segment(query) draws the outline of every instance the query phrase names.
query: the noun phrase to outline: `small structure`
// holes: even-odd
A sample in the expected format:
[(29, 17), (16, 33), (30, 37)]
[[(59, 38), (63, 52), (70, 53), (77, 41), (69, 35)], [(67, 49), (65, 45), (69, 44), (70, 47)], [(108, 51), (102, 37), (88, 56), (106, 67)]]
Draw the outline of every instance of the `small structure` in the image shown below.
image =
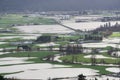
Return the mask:
[(82, 74), (81, 74), (79, 75), (78, 76), (78, 80), (86, 80), (85, 77), (87, 77)]
[(96, 57), (97, 56), (93, 55), (91, 57), (91, 65), (94, 66), (96, 65)]
[(32, 48), (27, 45), (18, 45), (17, 48), (18, 51), (22, 49), (22, 50), (26, 51), (30, 51), (31, 49)]
[(60, 52), (66, 52), (66, 54), (76, 54), (84, 52), (83, 51), (83, 46), (82, 48), (81, 44), (67, 44), (69, 45), (61, 46), (59, 48)]
[(38, 37), (36, 41), (35, 39), (35, 42), (40, 43), (45, 43), (50, 42), (57, 39), (59, 37), (57, 36), (52, 36), (48, 35), (44, 35), (39, 37)]
[(113, 51), (111, 55), (116, 57), (120, 57), (120, 51), (114, 51), (114, 53)]
[(13, 31), (9, 29), (0, 29), (0, 33), (12, 33)]

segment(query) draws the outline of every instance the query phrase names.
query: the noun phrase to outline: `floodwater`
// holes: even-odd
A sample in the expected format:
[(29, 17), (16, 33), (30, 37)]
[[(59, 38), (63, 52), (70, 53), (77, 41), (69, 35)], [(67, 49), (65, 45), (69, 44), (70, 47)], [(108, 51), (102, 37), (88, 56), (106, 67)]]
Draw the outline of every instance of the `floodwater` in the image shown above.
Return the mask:
[(50, 76), (50, 78), (54, 78), (69, 77), (75, 77), (80, 74), (89, 75), (97, 75), (97, 72), (99, 71), (87, 68), (51, 68), (47, 69), (49, 68), (45, 69), (33, 70), (27, 70), (23, 72), (16, 74), (7, 75), (7, 77), (14, 76), (12, 77), (16, 77), (22, 79), (38, 79), (47, 80)]
[[(112, 44), (100, 42), (101, 43), (83, 43), (82, 45), (83, 47), (94, 48), (104, 48), (108, 46), (110, 46), (116, 48), (116, 44)], [(119, 47), (120, 49), (120, 46)]]
[[(41, 79), (46, 80), (50, 77), (53, 78), (68, 77), (74, 77), (80, 74), (89, 75), (97, 75), (99, 71), (93, 69), (87, 68), (69, 68), (72, 66), (56, 65), (48, 63), (43, 63), (29, 64), (27, 64), (32, 62), (26, 62), (25, 60), (29, 59), (27, 57), (21, 58), (12, 57), (8, 57), (6, 58), (1, 58), (0, 60), (0, 64), (3, 65), (10, 65), (8, 66), (0, 66), (0, 73), (10, 73), (19, 72), (21, 73), (17, 73), (4, 76), (7, 77), (13, 77), (21, 79)], [(26, 64), (20, 64), (22, 63), (28, 63)], [(20, 72), (21, 71), (23, 72)]]
[(55, 44), (54, 42), (49, 42), (51, 43), (48, 43), (36, 44), (36, 46), (46, 47), (49, 46), (59, 46), (59, 44)]
[(82, 46), (85, 47), (91, 48), (89, 47), (94, 48), (104, 48), (108, 46), (110, 46), (116, 48), (116, 47), (120, 48), (120, 46), (117, 44), (120, 43), (120, 38), (114, 38), (106, 39), (104, 38), (102, 42), (92, 43), (83, 43)]
[[(77, 23), (73, 22), (63, 22), (63, 24), (70, 27), (75, 29), (79, 29), (84, 31), (85, 30), (92, 30), (97, 28), (101, 26), (102, 24), (102, 26), (107, 23), (109, 22), (99, 22), (95, 21), (97, 22), (81, 22)], [(111, 23), (111, 25), (115, 25), (116, 23), (116, 22), (120, 23), (120, 21), (110, 21)]]
[(106, 68), (106, 70), (114, 73), (119, 73), (120, 72), (120, 68), (116, 67), (109, 67), (111, 68)]
[[(23, 71), (23, 72), (11, 74), (4, 76), (7, 77), (13, 77), (21, 79), (41, 79), (45, 80), (49, 78), (49, 77), (53, 78), (68, 77), (75, 77), (80, 74), (89, 75), (97, 75), (99, 71), (93, 69), (87, 68), (69, 68), (72, 66), (57, 65), (49, 64), (49, 63), (31, 64), (20, 64), (23, 63), (30, 63), (25, 61), (27, 59), (20, 58), (22, 59), (12, 58), (6, 58), (4, 59), (0, 59), (0, 65), (8, 65), (10, 66), (0, 66), (0, 73), (11, 73), (16, 72)], [(30, 33), (61, 33), (68, 33), (73, 32), (73, 31), (66, 28), (62, 26), (58, 25), (32, 25), (30, 26), (16, 26), (15, 29), (16, 27), (19, 31), (24, 32), (29, 34)], [(63, 23), (63, 24), (75, 29), (87, 30), (87, 29), (91, 30), (96, 28), (102, 25), (106, 24), (106, 22), (84, 22), (76, 23), (74, 22), (70, 23), (66, 22), (68, 23)], [(104, 40), (103, 42), (97, 43), (85, 43), (81, 45), (84, 47), (105, 47), (109, 46), (116, 47), (116, 41), (114, 40), (108, 40), (110, 41)], [(18, 38), (21, 36), (16, 36), (12, 37), (12, 36), (10, 37), (1, 37), (1, 39), (9, 39), (14, 38)], [(37, 37), (27, 36), (25, 37), (21, 37), (24, 39), (34, 39)], [(115, 72), (119, 69), (113, 68), (108, 68), (105, 70), (112, 71), (114, 70)], [(42, 44), (39, 46), (54, 45), (58, 45), (56, 44)], [(113, 22), (112, 20), (111, 25), (113, 25), (117, 22)], [(107, 57), (102, 56), (98, 56), (98, 57), (105, 58)], [(10, 65), (11, 64), (18, 64), (16, 65)], [(120, 39), (119, 38), (117, 42), (119, 42)], [(3, 44), (3, 42), (0, 42), (0, 44)], [(57, 61), (59, 57), (57, 57), (56, 59)], [(87, 58), (89, 57), (91, 56), (87, 56)], [(120, 22), (120, 21), (118, 22), (119, 24)], [(61, 62), (60, 60), (59, 62)]]
[(6, 36), (4, 37), (0, 37), (0, 40), (4, 40), (17, 38), (24, 39), (37, 39), (37, 36)]
[[(28, 26), (16, 26), (15, 29), (16, 27), (19, 31), (27, 33), (68, 33), (75, 32), (71, 30), (64, 27), (60, 25), (30, 25)], [(78, 22), (80, 23), (71, 22), (67, 21), (69, 22), (63, 22), (63, 24), (70, 27), (74, 29), (79, 29), (84, 31), (85, 30), (92, 30), (97, 28), (101, 26), (99, 25), (103, 25), (109, 22), (95, 22), (97, 21), (91, 22)], [(120, 23), (120, 21), (111, 21), (111, 25), (115, 25), (117, 23), (115, 22)]]
[(0, 42), (0, 44), (6, 44), (8, 42)]
[[(95, 55), (96, 58), (105, 59), (103, 58), (110, 59), (115, 59), (117, 58), (107, 57), (106, 57), (102, 55)], [(84, 56), (84, 58), (91, 58), (93, 56), (91, 55), (86, 55), (88, 56)]]
[(29, 33), (68, 33), (73, 32), (73, 31), (66, 28), (62, 26), (58, 25), (33, 25), (29, 26), (18, 26), (14, 27), (16, 28), (22, 32)]

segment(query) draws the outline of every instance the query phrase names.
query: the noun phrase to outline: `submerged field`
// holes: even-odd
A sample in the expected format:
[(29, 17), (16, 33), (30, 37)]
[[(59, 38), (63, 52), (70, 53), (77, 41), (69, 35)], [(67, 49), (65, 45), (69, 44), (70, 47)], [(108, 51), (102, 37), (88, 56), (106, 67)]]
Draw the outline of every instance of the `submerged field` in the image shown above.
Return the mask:
[(73, 31), (68, 29), (63, 27), (64, 26), (56, 25), (32, 25), (28, 26), (19, 26), (13, 27), (19, 30), (20, 32), (29, 33), (57, 33), (61, 34), (66, 33), (75, 32)]
[[(66, 62), (74, 62), (75, 61), (76, 63), (84, 63), (87, 64), (87, 63), (90, 64), (91, 63), (91, 54), (87, 54), (86, 56), (85, 54), (78, 54), (78, 55), (67, 55), (67, 56), (61, 57), (61, 60), (66, 61)], [(108, 54), (107, 56), (103, 56), (104, 54), (95, 54), (96, 57), (96, 61), (95, 62), (96, 62), (96, 64), (102, 64), (105, 63), (105, 64), (117, 64), (117, 62), (119, 62), (120, 61), (120, 59), (117, 58), (111, 57)], [(108, 56), (109, 56), (109, 57)], [(74, 58), (74, 59), (73, 58)], [(76, 60), (77, 59), (77, 60)], [(76, 61), (77, 61), (77, 62)], [(103, 61), (104, 61), (104, 62)]]
[[(53, 55), (58, 55), (62, 52), (50, 51), (36, 51), (38, 50), (30, 51), (16, 51), (17, 49), (17, 45), (11, 45), (10, 43), (26, 41), (34, 41), (43, 33), (47, 33), (50, 35), (54, 35), (49, 33), (53, 33), (60, 36), (58, 40), (54, 42), (42, 43), (31, 44), (30, 46), (34, 49), (35, 48), (48, 47), (51, 45), (57, 48), (60, 46), (58, 45), (74, 44), (74, 40), (75, 41), (82, 38), (82, 36), (77, 35), (73, 35), (69, 36), (68, 34), (75, 32), (62, 26), (57, 24), (56, 23), (53, 19), (40, 17), (33, 15), (30, 16), (26, 15), (13, 14), (9, 14), (7, 15), (0, 16), (0, 29), (2, 30), (10, 27), (14, 28), (12, 33), (1, 33), (0, 36), (0, 74), (4, 75), (7, 77), (13, 77), (21, 79), (48, 79), (49, 77), (53, 78), (68, 77), (77, 77), (77, 75), (81, 74), (85, 74), (86, 76), (106, 74), (116, 73), (118, 69), (116, 63), (120, 61), (120, 59), (111, 56), (103, 53), (97, 54), (95, 55), (99, 58), (96, 59), (96, 63), (101, 63), (104, 59), (105, 64), (93, 66), (91, 66), (91, 54), (82, 54), (80, 53), (75, 55), (57, 56), (55, 57), (55, 61), (44, 60), (45, 58), (50, 56)], [(103, 41), (96, 43), (82, 43), (81, 45), (86, 48), (104, 48), (110, 46), (116, 48), (116, 44), (119, 44), (120, 38), (119, 33), (113, 33), (110, 37), (106, 39), (106, 37)], [(79, 29), (83, 30), (88, 29), (88, 25), (90, 30), (100, 26), (100, 24), (104, 25), (106, 23), (96, 22), (89, 22), (77, 23), (73, 22), (75, 23), (63, 23), (66, 25), (75, 29)], [(73, 61), (73, 56), (77, 58), (77, 62)], [(116, 22), (112, 22), (113, 26)], [(68, 33), (66, 34), (68, 35), (63, 35), (63, 33)], [(8, 52), (3, 50), (5, 49), (9, 51)], [(103, 78), (106, 79), (106, 76)], [(112, 77), (111, 80), (113, 79)], [(117, 77), (116, 80), (118, 79)]]
[[(9, 56), (10, 57), (12, 61), (12, 57), (14, 61), (14, 58), (19, 58), (17, 59), (24, 58), (26, 57), (25, 61), (26, 60), (27, 62), (31, 62), (35, 64), (36, 63), (45, 63), (50, 61), (43, 61), (42, 59), (47, 56), (55, 54), (60, 54), (57, 52), (53, 52), (42, 51), (38, 52), (22, 52), (12, 53), (0, 55), (1, 60), (2, 59), (6, 58), (7, 59), (8, 58), (9, 60)], [(83, 66), (80, 64), (76, 64), (76, 65), (68, 63), (69, 64), (65, 63), (59, 63), (55, 62), (51, 62), (49, 63), (56, 64), (68, 65), (72, 67), (72, 65), (74, 69), (75, 67), (79, 68), (77, 67), (82, 68), (90, 68), (89, 64), (88, 66), (86, 65), (87, 66)], [(9, 64), (8, 65), (6, 64), (0, 65), (1, 66), (11, 66), (15, 64), (13, 63)], [(97, 70), (102, 69), (104, 69), (104, 71), (106, 67), (102, 68), (102, 66), (98, 66), (98, 68)], [(96, 67), (94, 66), (92, 67), (91, 65), (91, 68), (96, 69), (97, 67), (96, 65)], [(100, 71), (101, 74), (102, 72), (102, 74), (105, 72)]]
[[(42, 51), (38, 52), (24, 52), (12, 53), (0, 55), (1, 59), (0, 57), (1, 64), (0, 66), (1, 74), (5, 75), (5, 77), (15, 77), (21, 79), (48, 79), (49, 77), (53, 78), (70, 77), (75, 77), (80, 74), (83, 74), (87, 76), (103, 74), (109, 74), (112, 72), (110, 71), (109, 73), (109, 68), (111, 67), (107, 66), (102, 66), (104, 65), (98, 66), (85, 65), (77, 64), (67, 63), (51, 62), (47, 61), (43, 61), (42, 58), (46, 56), (56, 54), (60, 54), (57, 52), (53, 52)], [(34, 75), (32, 74), (30, 73), (34, 73)], [(28, 55), (29, 53), (29, 57)], [(27, 75), (31, 75), (29, 76)], [(87, 78), (89, 78), (88, 76)]]

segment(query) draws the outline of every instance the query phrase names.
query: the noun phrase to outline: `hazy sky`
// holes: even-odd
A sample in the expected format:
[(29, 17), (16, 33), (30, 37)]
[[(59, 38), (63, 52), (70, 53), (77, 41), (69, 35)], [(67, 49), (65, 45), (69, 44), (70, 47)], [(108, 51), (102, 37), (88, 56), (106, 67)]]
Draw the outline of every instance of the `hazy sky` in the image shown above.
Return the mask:
[(96, 10), (101, 9), (99, 10), (107, 9), (111, 10), (112, 9), (119, 9), (120, 11), (120, 0), (0, 0), (0, 11), (15, 10), (26, 10), (41, 11), (45, 11), (52, 10), (52, 11), (56, 10), (60, 11), (61, 10), (83, 10), (94, 9), (92, 10), (98, 9)]

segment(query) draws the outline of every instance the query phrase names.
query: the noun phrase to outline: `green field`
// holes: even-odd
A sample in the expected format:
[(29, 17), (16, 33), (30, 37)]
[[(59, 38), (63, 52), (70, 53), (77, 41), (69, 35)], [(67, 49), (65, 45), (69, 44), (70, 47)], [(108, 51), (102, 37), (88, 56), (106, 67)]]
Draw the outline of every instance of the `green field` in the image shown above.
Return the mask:
[[(84, 54), (79, 54), (75, 55), (69, 55), (61, 57), (60, 59), (67, 62), (71, 62), (72, 64), (73, 60), (74, 58), (74, 61), (86, 63), (91, 63), (91, 58), (85, 58), (83, 57), (87, 55)], [(96, 59), (96, 63), (102, 63), (103, 60), (104, 60), (105, 63), (110, 64), (115, 64), (120, 61), (120, 59), (100, 59)], [(108, 57), (107, 55), (106, 57)], [(76, 61), (76, 59), (77, 59), (77, 60)]]
[[(105, 70), (105, 69), (109, 67), (107, 66), (98, 66), (84, 65), (79, 64), (67, 63), (63, 63), (65, 62), (61, 63), (57, 62), (43, 61), (42, 59), (47, 56), (49, 55), (58, 54), (60, 53), (58, 52), (45, 51), (42, 51), (38, 52), (21, 52), (6, 54), (0, 55), (0, 58), (11, 57), (28, 57), (28, 60), (26, 60), (34, 63), (45, 63), (43, 62), (47, 63), (46, 62), (53, 64), (58, 64), (71, 66), (71, 68), (89, 68), (101, 71), (98, 73), (103, 74), (110, 74), (110, 72)], [(30, 58), (31, 57), (37, 57), (35, 58)], [(6, 65), (4, 66), (8, 66), (10, 65)], [(69, 58), (68, 55), (67, 57)], [(28, 56), (29, 54), (29, 57)]]
[(58, 52), (42, 51), (39, 52), (35, 51), (37, 52), (31, 51), (33, 52), (29, 51), (27, 52), (19, 52), (7, 54), (0, 55), (0, 58), (11, 57), (28, 57), (28, 58), (32, 57), (36, 57), (37, 58), (29, 59), (27, 60), (29, 61), (33, 61), (34, 63), (45, 62), (41, 60), (43, 59), (42, 58), (47, 56), (50, 55), (58, 54)]
[(111, 36), (110, 34), (110, 37), (120, 37), (120, 32), (113, 32)]
[(104, 70), (109, 67), (107, 66), (96, 66), (86, 65), (82, 65), (74, 64), (73, 67), (76, 68), (89, 68), (100, 71), (97, 73), (102, 74), (104, 75), (105, 74), (110, 74), (111, 72)]
[(10, 27), (16, 25), (31, 25), (29, 24), (36, 25), (41, 25), (46, 24), (47, 25), (52, 24), (56, 24), (55, 20), (47, 18), (43, 18), (38, 16), (32, 16), (20, 14), (8, 14), (0, 16), (0, 27), (5, 27), (3, 28), (8, 27)]
[(5, 44), (0, 44), (0, 48), (4, 48), (13, 47), (11, 46), (7, 43)]

